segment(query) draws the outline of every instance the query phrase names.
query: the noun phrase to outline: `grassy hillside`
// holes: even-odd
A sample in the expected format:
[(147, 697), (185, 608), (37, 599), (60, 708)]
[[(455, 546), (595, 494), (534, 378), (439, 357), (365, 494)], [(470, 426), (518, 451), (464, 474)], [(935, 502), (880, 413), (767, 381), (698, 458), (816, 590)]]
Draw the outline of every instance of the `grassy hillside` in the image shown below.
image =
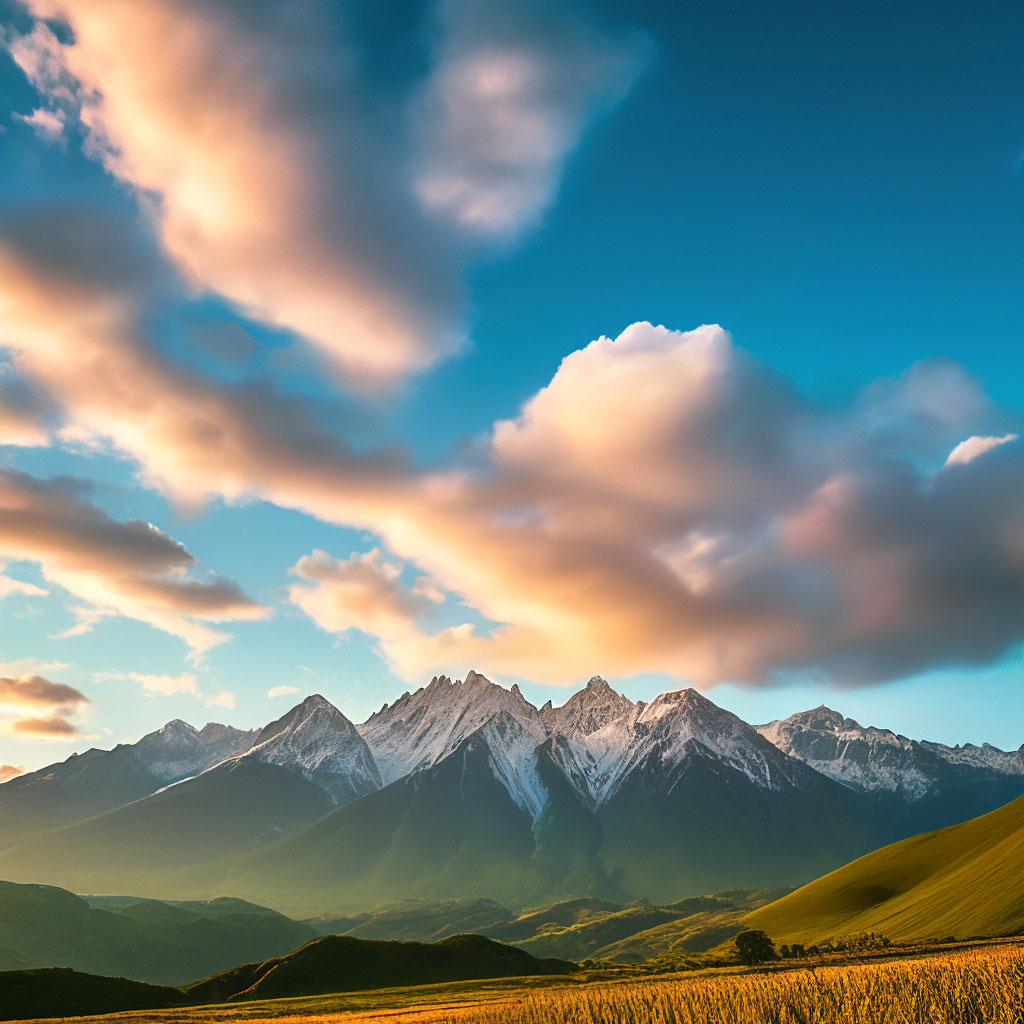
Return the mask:
[(746, 916), (745, 924), (765, 931), (777, 942), (813, 942), (872, 930), (894, 939), (953, 936), (1008, 935), (1024, 933), (1024, 797), (995, 811), (955, 826), (908, 839), (871, 853), (803, 887), (788, 896)]
[(130, 1010), (172, 1007), (184, 1003), (184, 996), (179, 989), (154, 986), (121, 978), (101, 977), (74, 971), (65, 967), (0, 973), (0, 1020), (15, 1020), (88, 1015)]
[(199, 1003), (289, 997), (387, 987), (476, 979), (569, 973), (575, 966), (563, 960), (540, 960), (523, 951), (476, 935), (456, 935), (433, 944), (359, 939), (342, 936), (327, 936), (314, 940), (285, 957), (240, 966), (192, 985), (186, 991), (191, 1002)]
[(315, 936), (315, 931), (274, 911), (239, 900), (227, 899), (171, 904), (128, 897), (80, 897), (57, 887), (0, 882), (0, 971), (48, 967), (67, 967), (94, 974), (116, 975), (159, 984), (180, 985), (241, 962), (283, 954)]
[(573, 900), (528, 913), (488, 933), (499, 940), (515, 942), (519, 947), (539, 956), (553, 956), (576, 960), (591, 958), (636, 964), (646, 960), (707, 951), (742, 930), (742, 918), (748, 912), (778, 898), (786, 889), (759, 889), (755, 890), (733, 890), (710, 896), (695, 897), (661, 907), (643, 903), (624, 906), (597, 900)]

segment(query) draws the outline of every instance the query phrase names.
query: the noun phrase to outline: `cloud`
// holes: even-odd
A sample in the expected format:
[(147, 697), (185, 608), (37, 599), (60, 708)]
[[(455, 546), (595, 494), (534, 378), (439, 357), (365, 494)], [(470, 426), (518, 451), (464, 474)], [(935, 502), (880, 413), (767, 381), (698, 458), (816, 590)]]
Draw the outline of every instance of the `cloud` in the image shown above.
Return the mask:
[(16, 720), (9, 726), (13, 732), (46, 739), (64, 740), (68, 741), (83, 738), (75, 724), (57, 713), (43, 716), (34, 716)]
[(49, 433), (44, 423), (47, 411), (42, 398), (25, 379), (16, 374), (10, 363), (0, 355), (0, 446), (5, 445), (24, 447), (42, 446), (49, 442)]
[(60, 436), (95, 445), (110, 443), (140, 462), (148, 481), (171, 493), (182, 505), (199, 505), (214, 494), (236, 501), (257, 495), (290, 494), (281, 503), (331, 507), (328, 518), (373, 514), (383, 493), (407, 487), (408, 473), (404, 460), (394, 452), (361, 454), (310, 420), (307, 401), (282, 395), (269, 384), (250, 383), (230, 388), (213, 379), (178, 368), (150, 343), (143, 328), (149, 306), (159, 300), (166, 269), (145, 252), (136, 236), (121, 222), (78, 209), (46, 208), (26, 211), (0, 226), (0, 305), (4, 306), (0, 343), (8, 347), (17, 372), (44, 391), (58, 421), (66, 422)]
[[(443, 3), (438, 65), (412, 120), (417, 138), (408, 138), (408, 109), (418, 84), (414, 79), (377, 89), (366, 73), (378, 54), (362, 52), (373, 33), (358, 33), (358, 14), (321, 0), (203, 0), (135, 0), (25, 0), (38, 20), (29, 32), (10, 41), (11, 54), (53, 109), (80, 122), (86, 152), (135, 191), (157, 230), (164, 249), (196, 287), (216, 290), (252, 316), (305, 337), (351, 378), (385, 381), (430, 364), (461, 345), (461, 271), (465, 230), (508, 230), (531, 220), (550, 201), (563, 162), (595, 106), (624, 91), (631, 76), (632, 49), (624, 56), (567, 7), (471, 2)], [(43, 19), (67, 25), (65, 41)]]
[(498, 0), (447, 0), (439, 5), (439, 44), (431, 75), (413, 111), (421, 155), (415, 189), (426, 209), (474, 235), (512, 235), (536, 221), (552, 201), (565, 159), (576, 145), (587, 121), (600, 109), (622, 98), (645, 62), (646, 46), (638, 39), (624, 41), (603, 35), (571, 5), (552, 0), (511, 4)]
[(409, 628), (436, 598), (436, 594), (419, 583), (412, 589), (400, 583), (402, 566), (384, 555), (380, 548), (375, 548), (364, 554), (355, 553), (347, 560), (335, 559), (319, 549), (301, 559), (290, 571), (305, 582), (290, 587), (289, 598), (325, 629), (336, 633), (357, 629), (374, 636), (385, 636)]
[(14, 114), (15, 118), (33, 129), (38, 136), (45, 141), (52, 142), (63, 140), (66, 126), (66, 116), (63, 111), (43, 108), (36, 108), (30, 115)]
[(46, 706), (71, 707), (88, 703), (88, 698), (78, 690), (65, 684), (56, 683), (38, 675), (23, 675), (18, 677), (0, 677), (0, 703), (7, 705), (26, 706)]
[(1006, 434), (998, 437), (973, 436), (959, 443), (949, 455), (946, 461), (945, 466), (965, 465), (982, 455), (998, 447), (1018, 440), (1018, 434)]
[[(978, 396), (972, 381), (946, 363), (920, 364), (898, 381), (879, 382), (843, 408), (825, 408), (801, 395), (792, 383), (733, 344), (716, 326), (683, 333), (636, 323), (616, 339), (601, 338), (565, 359), (549, 385), (524, 404), (517, 418), (495, 424), (487, 449), (491, 471), (451, 479), (405, 519), (382, 531), (394, 551), (408, 557), (494, 624), (467, 623), (431, 633), (399, 581), (400, 563), (366, 577), (384, 558), (333, 563), (322, 552), (294, 568), (309, 584), (293, 588), (292, 599), (327, 630), (357, 627), (375, 633), (392, 666), (406, 676), (452, 663), (483, 663), (504, 674), (567, 681), (579, 676), (585, 660), (616, 676), (656, 670), (709, 685), (722, 680), (771, 683), (781, 674), (815, 672), (848, 685), (883, 680), (939, 666), (990, 663), (1024, 638), (1024, 450), (1008, 442), (992, 457), (934, 476), (952, 435), (1002, 415)], [(939, 407), (927, 399), (929, 378), (947, 398)]]
[[(921, 362), (896, 379), (874, 382), (848, 403), (823, 406), (714, 326), (681, 333), (641, 322), (568, 355), (550, 381), (512, 417), (494, 424), (470, 463), (424, 472), (395, 452), (358, 451), (312, 422), (305, 407), (272, 389), (232, 388), (168, 363), (144, 332), (150, 271), (114, 229), (68, 215), (9, 226), (0, 253), (1, 332), (20, 372), (43, 388), (68, 426), (138, 460), (144, 479), (184, 503), (259, 498), (379, 535), (381, 550), (340, 560), (316, 551), (295, 566), (294, 600), (331, 632), (356, 628), (374, 635), (384, 656), (404, 676), (474, 662), (506, 675), (569, 682), (598, 664), (608, 676), (660, 671), (708, 685), (727, 679), (754, 684), (811, 671), (848, 684), (893, 678), (931, 667), (988, 663), (1024, 640), (1024, 532), (1020, 441), (1008, 441), (965, 464), (942, 465), (963, 439), (1019, 433), (1018, 417), (995, 407), (964, 369), (945, 361)], [(470, 621), (436, 630), (437, 598), (447, 594), (471, 608)]]
[(151, 696), (157, 695), (168, 696), (179, 694), (184, 694), (200, 696), (196, 676), (191, 673), (183, 673), (179, 675), (131, 673), (130, 678), (142, 685), (146, 693)]
[(371, 107), (362, 103), (356, 56), (340, 34), (327, 3), (266, 0), (254, 3), (90, 0), (29, 0), (28, 7), (38, 17), (67, 23), (75, 41), (63, 46), (42, 21), (13, 48), (16, 60), (47, 97), (73, 83), (75, 109), (87, 138), (87, 148), (114, 176), (136, 189), (152, 216), (167, 252), (196, 284), (220, 292), (255, 317), (306, 336), (351, 375), (384, 378), (427, 364), (457, 343), (458, 281), (444, 250), (422, 226), (401, 177), (400, 166), (380, 132)]
[(45, 589), (33, 584), (15, 579), (5, 574), (0, 571), (0, 600), (13, 595), (34, 596), (46, 596), (49, 592)]
[(190, 577), (197, 560), (184, 547), (151, 524), (143, 521), (120, 522), (79, 495), (75, 482), (62, 480), (42, 481), (13, 470), (0, 470), (0, 556), (37, 562), (48, 582), (65, 589), (86, 603), (76, 611), (77, 623), (63, 635), (72, 636), (88, 631), (99, 617), (115, 613), (140, 620), (183, 639), (198, 653), (228, 638), (204, 624), (204, 620), (225, 621), (263, 617), (265, 610), (243, 594), (234, 582), (215, 578), (201, 581)]
[(4, 783), (22, 774), (24, 770), (23, 768), (6, 764), (0, 764), (0, 784)]
[(301, 692), (299, 688), (289, 685), (280, 685), (271, 688), (267, 693), (267, 697), (272, 699), (280, 697), (287, 697)]
[(62, 671), (71, 667), (68, 663), (56, 660), (48, 660), (32, 657), (26, 657), (14, 661), (0, 662), (0, 676), (36, 675)]
[(89, 698), (73, 687), (33, 674), (0, 677), (0, 721), (5, 722), (8, 731), (55, 739), (76, 739), (82, 737), (73, 719), (89, 702)]
[(228, 691), (223, 690), (209, 697), (206, 701), (206, 707), (219, 707), (231, 709), (235, 708), (236, 704), (236, 699), (234, 694)]

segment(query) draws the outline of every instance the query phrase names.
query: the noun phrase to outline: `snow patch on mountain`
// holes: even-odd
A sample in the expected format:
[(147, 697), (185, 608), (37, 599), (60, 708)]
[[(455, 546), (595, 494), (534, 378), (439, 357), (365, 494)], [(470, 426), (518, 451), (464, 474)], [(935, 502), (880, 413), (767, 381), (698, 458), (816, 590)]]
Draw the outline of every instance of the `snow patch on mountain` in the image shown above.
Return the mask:
[(555, 740), (551, 747), (551, 757), (561, 769), (585, 802), (595, 807), (603, 801), (627, 751), (636, 738), (636, 721), (646, 705), (642, 702), (635, 703), (615, 691), (601, 677), (593, 677), (584, 689), (575, 694), (561, 707), (554, 709), (549, 701), (541, 710), (541, 718), (548, 732)]
[(193, 776), (227, 759), (245, 753), (253, 744), (257, 735), (257, 730), (245, 731), (216, 723), (209, 723), (199, 730), (178, 718), (167, 723), (160, 729), (145, 736), (132, 746), (139, 759), (156, 777), (169, 783)]
[(320, 695), (312, 695), (261, 731), (244, 757), (274, 764), (297, 771), (324, 790), (334, 803), (340, 806), (381, 787), (381, 778), (370, 749), (353, 724), (333, 705)]
[(420, 769), (432, 766), (452, 752), (468, 737), (482, 728), (493, 718), (504, 713), (524, 726), (539, 724), (537, 709), (524, 698), (516, 685), (507, 690), (471, 670), (464, 681), (453, 681), (447, 676), (434, 677), (428, 686), (403, 695), (392, 705), (386, 705), (357, 728), (373, 754), (385, 785)]
[(781, 750), (800, 759), (818, 771), (852, 788), (872, 792), (891, 792), (912, 800), (920, 799), (934, 791), (944, 764), (986, 771), (1007, 776), (1024, 776), (1024, 758), (1020, 751), (1006, 752), (987, 744), (980, 747), (970, 744), (954, 747), (932, 742), (919, 742), (886, 729), (862, 725), (823, 705), (758, 727), (758, 731)]
[(602, 798), (606, 799), (615, 793), (634, 770), (650, 761), (653, 754), (660, 765), (677, 765), (695, 756), (710, 756), (740, 772), (759, 788), (776, 791), (785, 782), (794, 782), (783, 769), (784, 762), (753, 728), (733, 714), (719, 707), (691, 688), (661, 694), (639, 712), (634, 728), (635, 738), (606, 785)]
[(979, 746), (969, 743), (952, 747), (929, 741), (922, 741), (920, 746), (931, 751), (948, 763), (989, 770), (998, 774), (1013, 776), (1024, 776), (1024, 746), (1015, 751), (1004, 751), (988, 743)]

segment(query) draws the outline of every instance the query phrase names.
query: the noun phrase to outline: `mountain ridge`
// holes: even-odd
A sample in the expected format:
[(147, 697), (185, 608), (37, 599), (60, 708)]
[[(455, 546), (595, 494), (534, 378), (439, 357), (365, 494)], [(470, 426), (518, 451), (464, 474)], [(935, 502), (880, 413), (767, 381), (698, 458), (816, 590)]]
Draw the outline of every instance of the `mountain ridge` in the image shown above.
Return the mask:
[[(192, 727), (177, 720), (143, 739), (164, 757), (145, 754), (154, 763), (171, 764), (180, 745), (232, 743), (245, 748), (209, 768), (86, 819), (8, 843), (0, 852), (0, 873), (20, 881), (48, 882), (94, 891), (109, 891), (126, 878), (139, 892), (159, 897), (209, 895), (218, 885), (247, 898), (315, 912), (309, 894), (315, 887), (340, 906), (405, 898), (486, 897), (509, 903), (584, 897), (673, 900), (734, 887), (797, 885), (877, 846), (978, 814), (1024, 792), (1024, 774), (1015, 774), (1015, 755), (987, 746), (940, 747), (861, 725), (823, 707), (755, 728), (690, 687), (667, 691), (648, 703), (631, 701), (597, 675), (560, 705), (533, 706), (514, 685), (506, 689), (473, 670), (461, 681), (440, 675), (355, 725), (321, 694), (310, 695), (262, 729), (246, 733), (223, 726)], [(131, 747), (113, 758), (96, 757), (100, 767), (143, 761)], [(933, 790), (917, 794), (920, 778)]]

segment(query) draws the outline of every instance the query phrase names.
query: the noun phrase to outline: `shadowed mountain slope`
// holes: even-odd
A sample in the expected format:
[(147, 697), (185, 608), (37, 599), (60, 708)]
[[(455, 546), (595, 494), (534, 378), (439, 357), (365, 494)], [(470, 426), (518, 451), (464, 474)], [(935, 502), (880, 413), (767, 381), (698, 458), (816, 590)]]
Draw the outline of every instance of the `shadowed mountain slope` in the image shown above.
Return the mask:
[(0, 846), (20, 838), (90, 817), (144, 797), (169, 784), (197, 774), (230, 757), (246, 752), (257, 734), (210, 722), (200, 730), (176, 719), (132, 744), (120, 744), (112, 750), (92, 749), (61, 762), (15, 778), (0, 786), (0, 820), (3, 824)]
[(155, 986), (122, 978), (96, 976), (64, 968), (46, 968), (0, 973), (0, 1020), (75, 1017), (131, 1010), (147, 1010), (178, 1006), (187, 1001), (180, 989)]

